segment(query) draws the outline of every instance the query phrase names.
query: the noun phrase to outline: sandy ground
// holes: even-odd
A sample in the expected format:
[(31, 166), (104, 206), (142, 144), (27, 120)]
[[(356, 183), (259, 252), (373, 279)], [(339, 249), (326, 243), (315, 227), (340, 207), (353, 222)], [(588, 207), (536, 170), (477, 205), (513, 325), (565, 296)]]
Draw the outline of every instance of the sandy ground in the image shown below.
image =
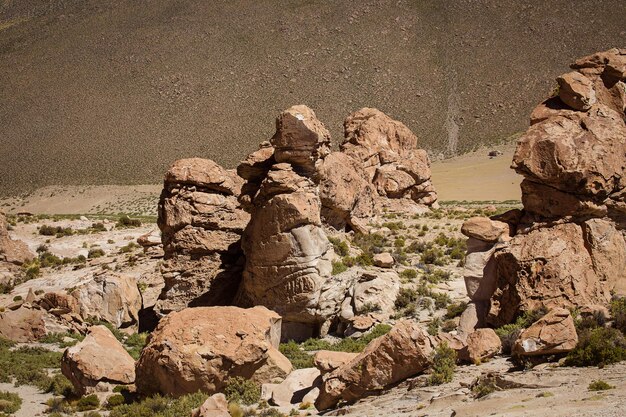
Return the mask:
[[(498, 201), (521, 200), (521, 192), (519, 187), (522, 177), (516, 174), (510, 167), (515, 145), (511, 144), (501, 146), (486, 148), (454, 158), (432, 163), (432, 179), (441, 201)], [(493, 158), (488, 156), (489, 150), (498, 150), (503, 154)]]

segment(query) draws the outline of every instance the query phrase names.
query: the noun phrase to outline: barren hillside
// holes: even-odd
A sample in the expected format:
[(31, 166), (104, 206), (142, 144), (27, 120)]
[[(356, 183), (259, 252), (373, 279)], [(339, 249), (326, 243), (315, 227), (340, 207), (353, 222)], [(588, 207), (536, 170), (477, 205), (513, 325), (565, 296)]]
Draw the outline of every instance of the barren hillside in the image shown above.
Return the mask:
[(592, 52), (626, 44), (626, 11), (621, 0), (577, 1), (458, 0), (449, 2), (403, 0), (351, 1), (292, 0), (242, 1), (135, 1), (125, 0), (21, 1), (3, 0), (0, 7), (0, 193), (7, 194), (52, 184), (155, 183), (172, 160), (187, 156), (204, 156), (230, 167), (274, 131), (271, 121), (278, 110), (300, 102), (313, 107), (339, 141), (343, 117), (363, 106), (376, 107), (409, 125), (432, 154), (449, 156), (505, 138), (526, 128), (528, 111), (554, 87), (550, 77), (565, 71), (563, 63)]

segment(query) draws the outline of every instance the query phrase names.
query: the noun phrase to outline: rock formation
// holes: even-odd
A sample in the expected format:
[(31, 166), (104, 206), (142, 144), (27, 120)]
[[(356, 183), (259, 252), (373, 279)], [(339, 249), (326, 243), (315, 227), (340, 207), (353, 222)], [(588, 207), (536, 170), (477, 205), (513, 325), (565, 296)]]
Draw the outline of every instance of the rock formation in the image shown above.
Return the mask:
[(315, 404), (320, 411), (334, 406), (341, 401), (351, 402), (363, 397), (369, 393), (381, 390), (392, 384), (422, 372), (430, 366), (435, 345), (426, 332), (415, 323), (405, 320), (397, 323), (389, 333), (374, 340), (356, 357), (325, 376), (318, 399)]
[(77, 300), (77, 307), (80, 315), (85, 321), (89, 318), (106, 321), (118, 328), (134, 326), (138, 325), (138, 314), (142, 306), (142, 298), (135, 279), (129, 276), (106, 271), (98, 275), (94, 275), (93, 279), (77, 287), (69, 294)]
[(177, 160), (165, 175), (164, 186), (159, 203), (158, 225), (161, 230), (164, 253), (162, 269), (165, 286), (154, 310), (163, 315), (189, 306), (208, 305), (226, 305), (231, 302), (239, 286), (242, 264), (240, 242), (241, 234), (249, 219), (249, 215), (239, 208), (237, 200), (241, 190), (242, 181), (235, 172), (226, 170), (209, 160), (197, 158)]
[(572, 350), (578, 342), (578, 338), (573, 319), (569, 311), (563, 308), (555, 308), (549, 312), (543, 317), (522, 332), (514, 344), (512, 351), (513, 355), (526, 356), (549, 355), (553, 354), (566, 353)]
[(320, 215), (321, 205), (318, 188), (314, 180), (314, 168), (320, 157), (327, 155), (330, 137), (327, 130), (307, 106), (294, 106), (280, 114), (276, 121), (277, 130), (271, 141), (273, 156), (269, 155), (268, 147), (262, 148), (243, 162), (237, 170), (247, 181), (242, 194), (242, 204), (251, 214), (251, 219), (243, 235), (242, 244), (246, 259), (242, 283), (236, 302), (244, 306), (263, 305), (279, 313), (283, 318), (286, 337), (293, 335), (312, 336), (329, 317), (319, 306), (320, 294), (325, 283), (331, 279), (333, 250), (323, 229)]
[(16, 265), (21, 265), (31, 260), (35, 257), (26, 244), (19, 240), (15, 240), (10, 237), (8, 231), (8, 224), (4, 213), (0, 212), (0, 263), (4, 262)]
[(292, 369), (291, 363), (277, 350), (281, 334), (281, 319), (279, 315), (263, 307), (244, 309), (236, 307), (194, 307), (171, 313), (162, 319), (156, 329), (150, 336), (136, 367), (137, 380), (136, 384), (139, 391), (145, 394), (159, 393), (169, 395), (178, 396), (200, 390), (211, 395), (224, 389), (227, 378), (239, 376), (261, 383), (269, 382), (275, 378), (284, 378)]
[(116, 338), (105, 326), (93, 326), (89, 330), (84, 340), (66, 350), (63, 355), (61, 363), (62, 372), (72, 383), (77, 393), (83, 395), (111, 389), (116, 385), (123, 385), (132, 384), (135, 380), (135, 362)]
[[(531, 116), (531, 126), (518, 142), (512, 166), (524, 179), (521, 183), (523, 212), (514, 211), (488, 219), (469, 219), (462, 231), (470, 237), (466, 275), (468, 293), (473, 302), (487, 305), (486, 319), (491, 325), (498, 326), (511, 322), (521, 313), (540, 308), (569, 308), (590, 305), (607, 305), (613, 294), (626, 294), (626, 243), (624, 239), (626, 220), (626, 132), (626, 87), (625, 80), (626, 50), (613, 49), (582, 58), (571, 65), (573, 71), (558, 77), (558, 94), (536, 107)], [(507, 239), (493, 239), (499, 233)]]
[(25, 304), (14, 310), (9, 309), (0, 313), (0, 336), (16, 342), (30, 342), (35, 341), (47, 334), (44, 312), (37, 308)]

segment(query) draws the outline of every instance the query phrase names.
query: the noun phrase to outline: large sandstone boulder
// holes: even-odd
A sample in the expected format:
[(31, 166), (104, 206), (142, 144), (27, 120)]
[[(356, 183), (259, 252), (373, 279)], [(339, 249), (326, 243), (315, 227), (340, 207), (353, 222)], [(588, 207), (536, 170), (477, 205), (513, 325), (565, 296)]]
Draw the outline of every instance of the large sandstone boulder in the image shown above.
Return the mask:
[(4, 213), (0, 212), (0, 262), (5, 262), (16, 265), (21, 265), (34, 259), (35, 255), (31, 252), (26, 244), (19, 240), (15, 240), (10, 237), (8, 231), (8, 224)]
[[(595, 253), (589, 249), (588, 243), (593, 235), (579, 225), (572, 223), (566, 223), (547, 228), (540, 228), (525, 234), (518, 234), (510, 242), (508, 247), (494, 254), (497, 273), (497, 288), (491, 298), (491, 308), (487, 321), (496, 326), (509, 323), (521, 312), (542, 308), (577, 307), (593, 304), (607, 304), (611, 297), (610, 292), (617, 282), (623, 280), (625, 272), (623, 263), (620, 270), (615, 269), (610, 260), (607, 252), (600, 250)], [(623, 248), (619, 247), (613, 257), (616, 261), (623, 260)], [(617, 274), (607, 278), (603, 272), (609, 268)]]
[(93, 326), (89, 330), (84, 340), (69, 348), (64, 352), (61, 363), (61, 371), (72, 383), (77, 393), (83, 395), (101, 391), (106, 391), (117, 385), (132, 384), (135, 380), (135, 362), (122, 345), (106, 326)]
[(170, 313), (161, 320), (157, 328), (150, 336), (136, 367), (138, 390), (145, 394), (159, 393), (167, 395), (179, 396), (200, 390), (210, 394), (218, 392), (223, 389), (228, 378), (240, 376), (261, 383), (269, 382), (275, 378), (284, 378), (292, 369), (290, 362), (277, 350), (280, 339), (281, 319), (279, 315), (263, 307), (244, 309), (236, 307), (196, 307)]
[(239, 208), (238, 199), (243, 181), (235, 172), (227, 170), (210, 160), (197, 158), (177, 160), (165, 174), (164, 187), (160, 198), (158, 224), (161, 230), (164, 253), (164, 260), (161, 270), (166, 283), (154, 310), (163, 315), (189, 306), (210, 305), (228, 305), (232, 300), (240, 283), (242, 266), (242, 254), (240, 246), (241, 234), (249, 219), (249, 215)]
[(380, 196), (392, 198), (407, 198), (421, 204), (431, 205), (438, 199), (430, 181), (430, 162), (426, 152), (417, 148), (418, 139), (405, 125), (398, 121), (392, 119), (377, 109), (369, 108), (364, 108), (347, 117), (344, 123), (345, 140), (341, 145), (341, 151), (360, 163), (364, 170), (367, 180), (373, 184)]
[(404, 320), (397, 323), (389, 333), (374, 340), (358, 356), (326, 375), (318, 398), (315, 404), (319, 410), (331, 408), (341, 401), (353, 402), (369, 394), (383, 389), (392, 384), (422, 372), (430, 366), (434, 347), (434, 343), (418, 324)]
[(624, 60), (623, 51), (615, 49), (583, 58), (572, 65), (574, 71), (563, 75), (557, 79), (560, 88), (558, 98), (551, 98), (533, 111), (533, 124), (523, 136), (519, 139), (512, 166), (517, 172), (525, 177), (522, 187), (522, 200), (527, 211), (546, 217), (587, 216), (603, 217), (607, 211), (606, 205), (613, 195), (626, 187), (624, 156), (626, 149), (626, 127), (624, 111), (626, 88), (621, 70)]
[(22, 306), (14, 310), (8, 309), (4, 312), (0, 312), (0, 336), (16, 342), (32, 342), (37, 340), (47, 334), (46, 325), (45, 312), (24, 303)]
[(344, 364), (354, 359), (358, 355), (357, 353), (333, 351), (321, 350), (314, 355), (314, 366), (320, 371), (322, 375), (330, 373)]
[(76, 299), (80, 316), (85, 320), (90, 318), (108, 322), (119, 328), (138, 325), (138, 314), (142, 306), (142, 298), (135, 278), (127, 275), (106, 271), (93, 277), (93, 279), (75, 288), (70, 295)]
[(514, 355), (525, 356), (550, 355), (555, 354), (566, 353), (574, 349), (578, 342), (578, 338), (573, 319), (569, 311), (563, 308), (555, 308), (522, 332), (514, 344), (512, 352)]
[(466, 346), (460, 351), (458, 356), (460, 360), (468, 361), (472, 363), (479, 364), (487, 359), (491, 358), (500, 352), (502, 344), (500, 339), (493, 329), (487, 328), (482, 328), (476, 330), (467, 337), (466, 342)]
[(192, 411), (192, 417), (232, 417), (228, 410), (228, 402), (224, 394), (218, 393), (211, 396), (197, 409)]

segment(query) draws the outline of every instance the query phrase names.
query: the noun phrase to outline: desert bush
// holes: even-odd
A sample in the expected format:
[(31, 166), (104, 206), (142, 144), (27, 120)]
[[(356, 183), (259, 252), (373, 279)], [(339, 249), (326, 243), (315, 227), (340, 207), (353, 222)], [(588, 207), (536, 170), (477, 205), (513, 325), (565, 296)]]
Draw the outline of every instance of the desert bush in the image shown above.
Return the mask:
[(131, 253), (134, 249), (139, 248), (139, 245), (134, 242), (129, 242), (127, 245), (120, 247), (119, 252), (120, 254), (127, 253)]
[(121, 394), (117, 394), (110, 396), (107, 400), (106, 407), (110, 409), (117, 407), (121, 405), (125, 404), (126, 401), (124, 396)]
[(45, 236), (56, 236), (57, 238), (65, 236), (69, 236), (73, 235), (73, 230), (69, 227), (65, 228), (58, 226), (42, 225), (39, 229), (39, 234)]
[(432, 372), (429, 379), (429, 383), (432, 385), (438, 385), (452, 381), (456, 364), (456, 360), (457, 356), (456, 351), (448, 346), (447, 342), (442, 342), (435, 350), (433, 358)]
[(111, 410), (109, 417), (178, 417), (191, 415), (192, 410), (199, 407), (206, 399), (209, 395), (199, 392), (191, 394), (187, 394), (175, 399), (158, 395), (145, 398), (138, 402), (120, 405)]
[(348, 268), (344, 262), (342, 261), (333, 261), (332, 264), (332, 275), (336, 275), (346, 271)]
[(503, 353), (510, 353), (513, 344), (523, 329), (528, 327), (541, 318), (547, 313), (547, 309), (543, 308), (534, 310), (530, 310), (519, 315), (514, 323), (507, 324), (494, 330), (501, 340), (502, 344)]
[(3, 340), (0, 344), (0, 382), (14, 382), (16, 386), (25, 385), (32, 385), (37, 387), (43, 391), (49, 391), (54, 379), (48, 375), (47, 369), (60, 368), (61, 353), (48, 350), (41, 347), (31, 347), (23, 346), (11, 351), (9, 347), (13, 346), (8, 342)]
[(256, 403), (260, 400), (261, 390), (260, 386), (253, 381), (242, 377), (235, 377), (227, 379), (224, 391), (224, 393), (229, 402), (233, 402), (246, 405), (250, 405)]
[(601, 366), (621, 361), (626, 359), (626, 339), (622, 333), (618, 330), (613, 328), (598, 327), (584, 329), (578, 333), (579, 341), (574, 349), (568, 353), (566, 360), (566, 365), (571, 366)]
[(297, 343), (293, 341), (288, 341), (290, 342), (280, 344), (279, 349), (282, 354), (289, 359), (295, 369), (309, 368), (313, 366), (313, 356), (305, 352)]
[(100, 248), (93, 248), (89, 250), (88, 254), (88, 258), (91, 259), (98, 258), (104, 256), (105, 254), (104, 250)]
[(411, 288), (401, 288), (399, 291), (394, 304), (397, 310), (403, 310), (409, 307), (413, 307), (414, 309), (419, 297), (417, 291)]
[(381, 308), (379, 304), (370, 302), (367, 302), (362, 305), (360, 309), (359, 314), (367, 314), (376, 312), (381, 311)]
[(133, 359), (138, 360), (142, 350), (145, 346), (147, 342), (148, 333), (135, 333), (127, 337), (123, 342), (125, 348)]
[(445, 317), (448, 319), (452, 319), (456, 317), (461, 315), (465, 310), (467, 307), (467, 302), (461, 301), (447, 305), (447, 311)]
[(611, 303), (610, 308), (610, 312), (613, 319), (613, 327), (619, 330), (626, 335), (626, 297), (624, 298), (620, 298), (614, 299)]
[(423, 279), (424, 280), (432, 284), (436, 284), (449, 281), (451, 278), (451, 273), (443, 270), (431, 267), (427, 267), (424, 272)]
[(402, 248), (406, 245), (406, 241), (404, 237), (397, 237), (394, 241), (394, 246), (397, 248)]
[(383, 235), (375, 233), (369, 234), (356, 234), (353, 239), (353, 243), (362, 250), (362, 252), (373, 256), (373, 254), (382, 253), (387, 243), (387, 239)]
[(8, 416), (18, 411), (21, 407), (22, 403), (22, 399), (18, 394), (4, 391), (0, 391), (0, 416)]
[(117, 228), (125, 228), (140, 227), (142, 224), (140, 220), (138, 219), (131, 219), (129, 216), (125, 215), (121, 217), (120, 217), (116, 225)]
[(47, 408), (46, 411), (51, 416), (56, 414), (60, 415), (72, 413), (74, 411), (73, 408), (64, 398), (54, 397), (46, 401)]
[(333, 246), (335, 253), (336, 253), (340, 256), (347, 256), (349, 253), (349, 247), (347, 243), (339, 238), (329, 237), (329, 240)]
[(428, 265), (432, 265), (443, 266), (446, 264), (445, 256), (444, 252), (440, 249), (431, 247), (423, 251), (421, 256), (421, 260), (424, 264)]
[(392, 231), (396, 231), (405, 229), (405, 224), (401, 221), (396, 221), (392, 222), (386, 222), (382, 224), (382, 226), (387, 228)]
[(76, 409), (79, 411), (86, 411), (98, 409), (100, 406), (100, 402), (96, 394), (92, 394), (85, 396), (81, 397), (76, 403)]
[(597, 381), (593, 381), (589, 384), (588, 389), (592, 391), (596, 391), (607, 390), (615, 388), (615, 387), (602, 380), (595, 380)]
[(103, 223), (99, 222), (95, 223), (92, 223), (91, 228), (92, 231), (95, 232), (103, 232), (107, 231), (107, 230)]
[(441, 323), (441, 322), (440, 318), (436, 317), (438, 318), (434, 318), (428, 323), (427, 328), (427, 332), (432, 336), (438, 335)]
[(408, 281), (415, 280), (413, 279), (417, 278), (417, 271), (414, 269), (406, 269), (402, 271), (399, 274), (400, 277)]

